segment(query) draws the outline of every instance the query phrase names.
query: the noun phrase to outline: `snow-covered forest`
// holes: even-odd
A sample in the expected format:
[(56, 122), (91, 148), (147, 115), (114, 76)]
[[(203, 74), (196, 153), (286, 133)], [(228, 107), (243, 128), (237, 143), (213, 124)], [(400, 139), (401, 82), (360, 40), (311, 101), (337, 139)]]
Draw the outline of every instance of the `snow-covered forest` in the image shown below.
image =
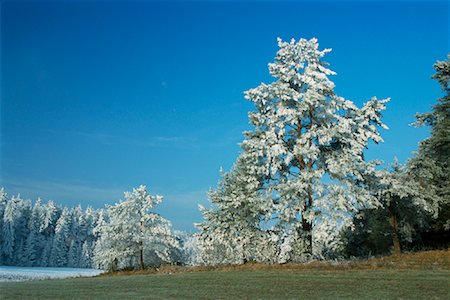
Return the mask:
[(269, 64), (269, 71), (275, 81), (246, 91), (245, 98), (254, 103), (254, 110), (249, 113), (249, 121), (253, 129), (244, 133), (240, 154), (230, 172), (223, 172), (218, 186), (209, 193), (210, 207), (201, 207), (204, 218), (197, 226), (199, 231), (192, 235), (173, 231), (170, 221), (153, 212), (154, 207), (164, 199), (160, 196), (152, 196), (144, 185), (125, 193), (123, 201), (100, 210), (62, 207), (52, 201), (22, 199), (20, 195), (9, 196), (3, 188), (0, 192), (0, 265), (99, 268), (111, 270), (149, 267), (164, 264), (240, 264), (248, 262), (281, 263), (386, 253), (426, 247), (444, 247), (450, 244), (450, 87), (450, 60), (435, 63), (435, 77), (445, 95), (437, 101), (431, 112), (417, 115), (417, 126), (430, 126), (430, 136), (421, 142), (414, 156), (403, 166), (397, 162), (384, 168), (382, 161), (365, 159), (365, 151), (383, 140), (378, 128), (385, 127), (381, 116), (390, 100), (373, 97), (361, 107), (336, 94), (332, 76), (336, 75), (327, 65), (325, 58), (330, 49), (320, 49), (317, 39), (284, 42), (280, 38), (274, 62)]
[(0, 264), (7, 265), (37, 267), (64, 267), (114, 269), (119, 268), (134, 268), (158, 265), (165, 263), (181, 263), (180, 241), (172, 232), (170, 223), (157, 214), (149, 212), (153, 205), (161, 202), (162, 197), (158, 196), (153, 197), (148, 194), (145, 186), (141, 186), (125, 194), (125, 200), (104, 209), (95, 210), (89, 207), (83, 211), (80, 206), (69, 208), (56, 205), (52, 200), (44, 203), (39, 199), (33, 204), (31, 200), (25, 200), (18, 196), (9, 197), (4, 189), (0, 190), (0, 234), (1, 247)]
[(96, 236), (94, 229), (102, 216), (101, 212), (88, 208), (84, 211), (79, 207), (72, 208), (62, 207), (51, 201), (44, 203), (39, 199), (33, 204), (31, 200), (22, 199), (20, 195), (9, 197), (4, 189), (0, 189), (0, 209), (1, 249), (0, 262), (5, 265), (55, 267), (90, 267), (92, 263), (92, 252), (95, 244)]

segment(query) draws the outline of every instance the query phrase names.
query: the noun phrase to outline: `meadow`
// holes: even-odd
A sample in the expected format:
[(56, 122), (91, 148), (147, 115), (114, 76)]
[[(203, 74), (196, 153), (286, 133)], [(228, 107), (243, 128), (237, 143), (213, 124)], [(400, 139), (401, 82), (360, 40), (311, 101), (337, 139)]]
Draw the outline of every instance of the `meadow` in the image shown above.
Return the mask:
[(183, 267), (167, 267), (156, 270), (149, 270), (133, 272), (119, 272), (101, 275), (96, 277), (0, 283), (1, 299), (256, 299), (428, 299), (450, 299), (450, 251), (446, 250), (387, 257), (360, 261), (332, 262), (314, 262), (306, 264), (269, 265), (249, 264), (238, 266), (206, 267), (189, 268)]

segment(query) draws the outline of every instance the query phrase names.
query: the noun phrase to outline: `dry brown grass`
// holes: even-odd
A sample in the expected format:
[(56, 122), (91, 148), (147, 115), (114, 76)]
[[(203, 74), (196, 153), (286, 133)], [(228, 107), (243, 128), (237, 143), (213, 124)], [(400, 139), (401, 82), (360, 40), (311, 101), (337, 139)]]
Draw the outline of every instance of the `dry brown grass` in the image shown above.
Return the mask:
[(213, 271), (248, 271), (275, 270), (298, 271), (306, 270), (323, 271), (367, 270), (450, 270), (450, 249), (445, 250), (438, 250), (409, 253), (366, 259), (362, 259), (335, 261), (313, 261), (306, 263), (268, 264), (250, 263), (239, 265), (198, 266), (193, 267), (177, 266), (163, 266), (159, 268), (130, 271), (124, 271), (105, 273), (99, 276), (115, 276), (138, 275), (161, 274), (170, 274)]

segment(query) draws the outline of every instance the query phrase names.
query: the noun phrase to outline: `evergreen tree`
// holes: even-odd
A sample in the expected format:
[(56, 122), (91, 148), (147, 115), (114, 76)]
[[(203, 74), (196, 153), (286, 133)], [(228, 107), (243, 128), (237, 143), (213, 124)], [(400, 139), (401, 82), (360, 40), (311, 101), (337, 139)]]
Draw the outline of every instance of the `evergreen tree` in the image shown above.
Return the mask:
[(348, 256), (364, 256), (378, 254), (387, 254), (392, 252), (395, 254), (401, 254), (402, 250), (420, 243), (420, 234), (428, 225), (426, 221), (426, 216), (430, 212), (431, 208), (426, 201), (419, 186), (408, 174), (403, 166), (402, 167), (395, 158), (394, 163), (389, 170), (381, 172), (382, 175), (377, 182), (373, 182), (372, 189), (379, 199), (382, 206), (372, 209), (367, 209), (354, 219), (355, 226), (355, 230), (351, 231), (349, 230), (344, 232), (344, 253)]
[(268, 229), (277, 236), (269, 235), (266, 239), (266, 243), (275, 241), (279, 248), (279, 261), (298, 260), (313, 253), (313, 242), (321, 241), (337, 223), (343, 226), (351, 226), (351, 215), (365, 207), (372, 207), (378, 205), (378, 199), (368, 190), (368, 180), (378, 176), (375, 170), (377, 162), (373, 161), (367, 162), (364, 158), (364, 152), (370, 140), (376, 143), (383, 141), (376, 126), (384, 126), (381, 121), (381, 113), (388, 99), (379, 101), (374, 97), (360, 109), (352, 102), (336, 95), (334, 91), (334, 84), (328, 77), (336, 74), (327, 68), (322, 58), (331, 49), (319, 50), (317, 39), (283, 42), (279, 39), (279, 48), (274, 63), (269, 64), (269, 72), (277, 80), (270, 84), (263, 84), (246, 92), (246, 98), (254, 103), (256, 111), (249, 113), (249, 121), (255, 127), (253, 131), (245, 132), (243, 159), (251, 163), (247, 171), (250, 176), (260, 181), (255, 190), (264, 201), (258, 201), (262, 206), (254, 211), (267, 213), (263, 219), (272, 226)]
[(261, 223), (266, 220), (270, 207), (263, 197), (257, 192), (261, 189), (261, 181), (248, 171), (253, 162), (248, 161), (249, 157), (242, 154), (237, 160), (231, 172), (222, 174), (222, 179), (216, 191), (210, 191), (209, 196), (210, 201), (216, 206), (213, 210), (200, 207), (205, 221), (197, 226), (202, 230), (199, 235), (202, 250), (203, 260), (212, 264), (225, 263), (243, 263), (249, 261), (273, 261), (276, 254), (276, 247), (270, 247), (269, 239), (270, 231), (261, 228)]
[(6, 243), (3, 231), (4, 231), (4, 215), (6, 208), (8, 199), (7, 194), (4, 189), (5, 188), (1, 188), (0, 191), (0, 246), (1, 244), (0, 251), (0, 265), (3, 264), (3, 254), (2, 256), (3, 251), (3, 247)]
[(71, 222), (69, 240), (68, 266), (73, 267), (79, 267), (81, 262), (82, 254), (82, 244), (86, 237), (86, 227), (84, 223), (83, 212), (80, 205), (70, 210)]
[(43, 221), (44, 217), (44, 211), (45, 207), (43, 207), (40, 199), (38, 199), (33, 207), (30, 219), (28, 221), (28, 231), (26, 243), (27, 252), (25, 264), (31, 266), (36, 266), (40, 264), (40, 260), (45, 241), (43, 235), (41, 234), (40, 227)]
[(53, 240), (55, 233), (56, 224), (63, 210), (55, 204), (51, 199), (46, 203), (43, 215), (43, 219), (40, 225), (40, 232), (44, 240), (44, 245), (40, 259), (40, 266), (52, 266), (52, 260), (51, 262), (52, 256)]
[(418, 151), (414, 157), (408, 162), (409, 176), (413, 177), (422, 189), (422, 193), (426, 196), (433, 209), (434, 213), (431, 220), (432, 228), (430, 235), (434, 236), (434, 245), (444, 245), (450, 243), (450, 186), (449, 182), (450, 166), (450, 89), (449, 85), (450, 77), (450, 54), (446, 61), (439, 61), (434, 64), (436, 74), (432, 77), (438, 81), (444, 94), (444, 97), (438, 99), (438, 103), (433, 106), (432, 111), (424, 114), (418, 114), (416, 124), (420, 126), (430, 126), (431, 132), (430, 137), (420, 142)]
[(68, 266), (68, 262), (69, 256), (68, 256), (70, 244), (70, 236), (71, 220), (69, 210), (66, 208), (64, 208), (61, 215), (58, 220), (56, 224), (55, 230), (55, 234), (53, 240), (53, 244), (50, 262), (51, 266), (60, 267), (64, 267)]
[(11, 265), (26, 265), (26, 258), (27, 254), (26, 243), (28, 232), (27, 224), (31, 214), (31, 200), (24, 200), (19, 196), (13, 196), (10, 201), (7, 202), (3, 218), (3, 230), (4, 242), (2, 251), (4, 256), (5, 263)]
[(94, 259), (97, 265), (104, 268), (113, 270), (117, 268), (125, 268), (129, 267), (142, 269), (148, 266), (154, 265), (158, 265), (165, 262), (172, 262), (172, 257), (170, 256), (172, 249), (178, 247), (178, 240), (172, 235), (170, 223), (159, 215), (150, 211), (155, 205), (159, 204), (162, 200), (162, 196), (151, 196), (147, 191), (145, 186), (142, 185), (131, 192), (125, 192), (125, 200), (113, 206), (108, 207), (109, 221), (99, 225), (100, 238), (96, 246)]
[(92, 262), (94, 246), (95, 245), (96, 237), (94, 231), (96, 224), (98, 216), (98, 212), (91, 208), (93, 207), (88, 207), (85, 211), (82, 217), (80, 224), (80, 230), (84, 233), (82, 234), (83, 238), (80, 239), (81, 245), (81, 255), (79, 263), (81, 267), (88, 268), (92, 266)]

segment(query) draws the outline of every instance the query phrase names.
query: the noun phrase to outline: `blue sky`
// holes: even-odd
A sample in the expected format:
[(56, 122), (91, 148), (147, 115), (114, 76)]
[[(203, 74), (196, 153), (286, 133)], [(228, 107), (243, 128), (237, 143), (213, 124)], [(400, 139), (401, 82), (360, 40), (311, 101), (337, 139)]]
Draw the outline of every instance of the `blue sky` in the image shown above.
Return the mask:
[(202, 221), (196, 204), (207, 204), (206, 191), (217, 184), (221, 165), (228, 171), (237, 155), (243, 131), (250, 129), (246, 115), (253, 107), (243, 96), (244, 91), (271, 80), (267, 68), (277, 52), (277, 36), (285, 40), (317, 37), (322, 48), (334, 48), (325, 59), (338, 74), (333, 79), (338, 94), (360, 105), (372, 97), (392, 97), (383, 118), (390, 129), (381, 131), (386, 143), (369, 147), (368, 157), (391, 161), (395, 155), (404, 163), (429, 131), (411, 127), (415, 113), (428, 111), (441, 94), (437, 83), (430, 79), (435, 60), (445, 60), (449, 49), (449, 2), (394, 2), (342, 1), (296, 2), (217, 1), (205, 2), (106, 2), (1, 1), (1, 120), (0, 184), (11, 194), (21, 193), (23, 197), (52, 199), (62, 204), (101, 207), (107, 203), (112, 204), (122, 198), (124, 191), (145, 183), (151, 193), (166, 196), (158, 211), (173, 222), (175, 228), (193, 231), (192, 223)]

